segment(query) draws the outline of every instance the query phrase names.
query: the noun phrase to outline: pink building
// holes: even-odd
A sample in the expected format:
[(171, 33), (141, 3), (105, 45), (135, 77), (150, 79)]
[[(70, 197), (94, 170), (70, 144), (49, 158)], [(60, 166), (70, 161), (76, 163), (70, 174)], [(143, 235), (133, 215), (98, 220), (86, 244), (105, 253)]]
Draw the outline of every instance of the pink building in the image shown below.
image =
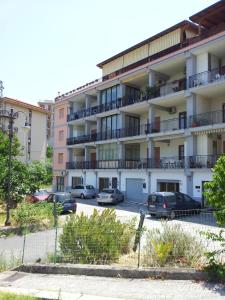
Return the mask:
[(67, 174), (66, 170), (67, 154), (67, 146), (66, 144), (68, 132), (67, 119), (68, 101), (64, 101), (59, 98), (58, 97), (54, 105), (54, 141), (53, 143), (54, 147), (53, 156), (53, 190), (62, 191), (66, 190), (67, 182)]

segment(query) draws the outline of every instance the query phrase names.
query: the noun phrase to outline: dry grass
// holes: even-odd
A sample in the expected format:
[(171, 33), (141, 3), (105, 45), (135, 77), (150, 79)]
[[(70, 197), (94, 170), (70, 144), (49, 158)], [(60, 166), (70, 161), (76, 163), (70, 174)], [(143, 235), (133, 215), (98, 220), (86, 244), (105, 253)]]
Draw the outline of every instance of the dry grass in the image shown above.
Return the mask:
[(118, 262), (112, 265), (131, 267), (137, 267), (138, 263), (138, 255), (137, 251), (136, 253), (132, 251), (132, 252), (128, 253), (130, 254), (123, 255), (120, 257)]

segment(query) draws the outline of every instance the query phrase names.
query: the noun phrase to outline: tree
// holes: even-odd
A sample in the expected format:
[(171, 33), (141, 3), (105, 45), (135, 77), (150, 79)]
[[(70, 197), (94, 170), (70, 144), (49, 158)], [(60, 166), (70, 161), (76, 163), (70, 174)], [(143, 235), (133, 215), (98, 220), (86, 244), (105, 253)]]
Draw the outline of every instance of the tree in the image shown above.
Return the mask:
[[(39, 162), (33, 162), (30, 164), (26, 164), (20, 161), (19, 158), (21, 152), (21, 148), (18, 140), (14, 134), (12, 146), (12, 161), (11, 184), (11, 196), (13, 203), (21, 201), (24, 197), (24, 195), (32, 193), (39, 189), (42, 184), (46, 183), (48, 176), (46, 168)], [(5, 202), (7, 202), (7, 196), (9, 177), (8, 162), (9, 158), (8, 154), (9, 144), (9, 140), (7, 135), (0, 131), (0, 199)], [(12, 203), (9, 204), (12, 205)]]
[(211, 207), (216, 209), (215, 213), (216, 219), (218, 224), (222, 226), (225, 225), (225, 156), (221, 156), (217, 161), (216, 165), (213, 169), (213, 180), (210, 182), (205, 183), (204, 187), (206, 191), (204, 194), (205, 198), (206, 198), (207, 202)]

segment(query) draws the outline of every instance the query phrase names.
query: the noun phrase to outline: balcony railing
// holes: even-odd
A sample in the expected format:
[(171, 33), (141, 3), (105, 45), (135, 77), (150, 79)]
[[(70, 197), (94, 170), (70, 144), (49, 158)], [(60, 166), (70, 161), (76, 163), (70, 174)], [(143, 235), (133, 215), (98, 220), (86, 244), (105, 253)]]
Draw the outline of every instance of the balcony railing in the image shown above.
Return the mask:
[(146, 125), (147, 129), (147, 131), (149, 134), (154, 133), (164, 132), (178, 130), (187, 128), (187, 119), (185, 118), (175, 118), (173, 119), (165, 120), (157, 123), (157, 122), (149, 124)]
[(114, 160), (106, 160), (88, 161), (66, 162), (66, 169), (165, 169), (180, 169), (189, 168), (193, 169), (200, 168), (213, 168), (216, 162), (220, 155), (196, 155), (198, 156), (182, 157), (162, 157), (158, 159), (150, 158), (141, 159), (133, 160), (128, 159)]
[(76, 144), (93, 142), (106, 140), (113, 139), (136, 136), (143, 135), (148, 133), (147, 125), (144, 124), (137, 127), (125, 128), (100, 132), (88, 135), (83, 135), (76, 137), (71, 137), (67, 139), (67, 145), (72, 145)]
[(207, 71), (196, 74), (189, 77), (189, 88), (191, 88), (209, 84), (216, 81), (225, 80), (225, 69), (224, 67), (220, 68), (222, 69), (216, 68), (210, 71)]
[(131, 105), (133, 104), (142, 102), (147, 100), (156, 98), (162, 96), (180, 91), (186, 89), (186, 80), (184, 77), (183, 79), (177, 80), (173, 82), (150, 88), (149, 91), (140, 97), (131, 97), (125, 96), (109, 103), (99, 105), (85, 109), (83, 109), (77, 112), (68, 114), (67, 116), (67, 120), (68, 122), (82, 118), (108, 111), (118, 108)]
[(222, 110), (218, 111), (214, 111), (201, 114), (198, 114), (190, 117), (189, 123), (189, 127), (194, 127), (205, 126), (209, 125), (225, 123), (225, 110)]

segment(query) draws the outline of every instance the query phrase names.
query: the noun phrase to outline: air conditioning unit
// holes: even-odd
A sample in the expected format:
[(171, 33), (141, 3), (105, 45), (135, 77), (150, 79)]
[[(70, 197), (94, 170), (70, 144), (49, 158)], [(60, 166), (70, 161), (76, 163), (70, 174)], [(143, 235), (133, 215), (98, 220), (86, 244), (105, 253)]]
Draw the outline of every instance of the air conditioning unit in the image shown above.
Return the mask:
[(174, 106), (175, 107), (170, 107), (169, 113), (171, 114), (175, 114), (176, 112), (176, 107)]

